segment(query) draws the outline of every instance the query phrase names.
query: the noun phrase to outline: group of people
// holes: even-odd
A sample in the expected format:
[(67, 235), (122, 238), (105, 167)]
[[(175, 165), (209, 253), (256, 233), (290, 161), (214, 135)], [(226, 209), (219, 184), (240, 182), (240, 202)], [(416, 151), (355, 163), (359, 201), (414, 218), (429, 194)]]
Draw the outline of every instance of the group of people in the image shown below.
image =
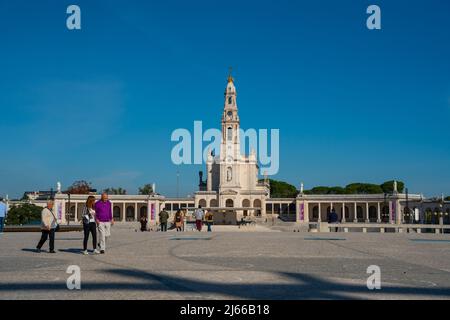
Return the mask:
[[(202, 231), (202, 227), (204, 222), (206, 223), (208, 232), (212, 232), (213, 218), (213, 213), (209, 211), (205, 212), (205, 211), (201, 206), (197, 206), (199, 207), (194, 211), (194, 215), (196, 228), (200, 233)], [(175, 214), (173, 223), (175, 227), (177, 232), (184, 231), (185, 219), (186, 214), (183, 210), (179, 209)], [(169, 220), (169, 213), (164, 209), (159, 213), (160, 229), (163, 233), (167, 231), (167, 224)]]
[[(94, 196), (88, 196), (82, 212), (82, 219), (84, 235), (83, 242), (83, 254), (89, 254), (87, 248), (90, 234), (92, 235), (93, 253), (98, 254), (104, 254), (106, 249), (106, 240), (111, 234), (111, 226), (114, 225), (114, 221), (112, 213), (112, 206), (107, 193), (102, 193), (100, 201), (96, 201)], [(37, 252), (41, 252), (41, 248), (49, 237), (49, 252), (54, 253), (55, 232), (59, 230), (58, 220), (53, 212), (54, 202), (51, 200), (47, 202), (47, 206), (41, 211), (41, 237), (36, 247)]]
[[(88, 255), (88, 245), (89, 237), (92, 237), (93, 254), (104, 254), (106, 249), (106, 240), (111, 234), (111, 228), (114, 224), (112, 209), (112, 205), (108, 198), (108, 193), (102, 193), (100, 200), (96, 201), (94, 196), (88, 196), (82, 212), (82, 221), (84, 234), (83, 243), (83, 254)], [(41, 237), (36, 247), (36, 251), (40, 252), (45, 243), (49, 238), (49, 253), (55, 253), (55, 233), (59, 228), (58, 220), (53, 211), (54, 203), (51, 199), (41, 213)], [(204, 221), (206, 223), (208, 232), (212, 232), (213, 218), (213, 213), (209, 211), (205, 212), (200, 205), (194, 212), (196, 229), (201, 232)], [(185, 215), (184, 210), (177, 210), (174, 216), (174, 225), (177, 232), (184, 231)], [(166, 232), (168, 221), (170, 217), (167, 211), (164, 209), (159, 213), (160, 227), (161, 232)], [(147, 217), (141, 217), (141, 231), (147, 231)], [(0, 223), (1, 229), (3, 223), (2, 212), (2, 208), (0, 204)]]

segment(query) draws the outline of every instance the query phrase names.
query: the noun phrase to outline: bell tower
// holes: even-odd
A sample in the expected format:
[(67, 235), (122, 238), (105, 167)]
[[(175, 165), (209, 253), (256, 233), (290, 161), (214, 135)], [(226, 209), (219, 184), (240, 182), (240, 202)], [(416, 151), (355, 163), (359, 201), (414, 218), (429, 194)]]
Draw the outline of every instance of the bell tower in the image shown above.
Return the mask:
[(221, 160), (232, 162), (240, 159), (240, 147), (239, 126), (240, 122), (239, 120), (236, 97), (237, 99), (236, 87), (235, 89), (234, 80), (231, 74), (231, 68), (228, 80), (224, 95), (225, 99), (224, 104), (224, 108), (222, 118), (222, 131), (221, 156)]
[(239, 132), (240, 124), (237, 106), (237, 95), (234, 83), (234, 79), (231, 74), (231, 69), (227, 80), (227, 84), (224, 95), (224, 105), (222, 119), (222, 137), (220, 155), (221, 170), (220, 183), (220, 187), (240, 187), (239, 179), (240, 175), (239, 168), (239, 163), (241, 159), (240, 146), (240, 137)]

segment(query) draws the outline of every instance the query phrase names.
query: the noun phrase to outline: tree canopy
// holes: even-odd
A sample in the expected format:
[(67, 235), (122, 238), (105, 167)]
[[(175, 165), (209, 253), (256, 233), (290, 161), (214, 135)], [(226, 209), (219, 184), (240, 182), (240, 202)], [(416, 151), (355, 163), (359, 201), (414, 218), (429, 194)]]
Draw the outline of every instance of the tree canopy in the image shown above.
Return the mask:
[(89, 183), (84, 180), (78, 180), (80, 181), (76, 181), (68, 188), (67, 193), (74, 194), (89, 194), (91, 190), (91, 183)]
[[(367, 183), (351, 183), (344, 187), (336, 186), (335, 187), (321, 186), (315, 187), (309, 190), (304, 191), (305, 194), (372, 194), (393, 193), (393, 189), (394, 181), (388, 181), (381, 184), (380, 185)], [(404, 183), (400, 181), (397, 181), (397, 186), (398, 192), (403, 192), (404, 188)]]
[(152, 185), (150, 184), (145, 184), (144, 186), (139, 188), (139, 194), (142, 195), (148, 195), (152, 193), (153, 191)]
[(6, 219), (5, 224), (8, 225), (21, 225), (33, 223), (38, 223), (41, 219), (41, 214), (42, 208), (33, 204), (26, 203), (18, 206), (14, 206), (9, 209)]
[[(338, 186), (316, 186), (309, 190), (305, 190), (304, 193), (313, 195), (314, 194), (318, 195), (331, 194), (375, 194), (392, 193), (393, 191), (394, 180), (388, 181), (381, 184), (359, 183), (351, 183), (344, 187)], [(299, 191), (292, 185), (286, 182), (270, 179), (270, 193), (272, 198), (289, 198), (296, 197)], [(404, 192), (404, 183), (400, 181), (397, 181), (398, 192)]]
[(298, 190), (292, 185), (286, 182), (269, 179), (270, 185), (270, 194), (272, 198), (292, 198), (297, 196), (298, 192)]
[(104, 189), (103, 193), (104, 192), (108, 193), (106, 194), (115, 195), (126, 195), (127, 193), (128, 192), (124, 189), (120, 187), (119, 188), (115, 188), (111, 187), (111, 188)]
[[(393, 190), (394, 180), (390, 180), (390, 181), (385, 182), (379, 186), (382, 188), (382, 189), (384, 193), (393, 193)], [(404, 190), (404, 183), (401, 181), (397, 181), (397, 188), (398, 192), (402, 193)]]

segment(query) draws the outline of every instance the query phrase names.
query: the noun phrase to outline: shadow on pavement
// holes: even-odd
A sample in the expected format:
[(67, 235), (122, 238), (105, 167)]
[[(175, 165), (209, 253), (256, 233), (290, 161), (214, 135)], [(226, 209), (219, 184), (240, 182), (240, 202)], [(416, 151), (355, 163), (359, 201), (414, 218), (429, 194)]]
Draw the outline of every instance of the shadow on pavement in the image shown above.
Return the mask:
[[(82, 282), (82, 290), (91, 291), (164, 291), (171, 291), (179, 293), (214, 294), (246, 299), (353, 299), (360, 294), (372, 294), (374, 298), (383, 298), (386, 294), (399, 296), (410, 299), (419, 296), (450, 298), (450, 287), (439, 288), (433, 287), (428, 288), (418, 287), (384, 287), (380, 290), (369, 291), (365, 284), (342, 284), (331, 282), (319, 277), (300, 273), (277, 273), (283, 277), (288, 278), (289, 283), (250, 284), (215, 282), (188, 279), (175, 276), (156, 274), (151, 272), (129, 269), (106, 269), (101, 271), (124, 278), (124, 281), (98, 282)], [(22, 290), (40, 291), (57, 290), (67, 290), (65, 280), (61, 283), (0, 283), (0, 292)]]

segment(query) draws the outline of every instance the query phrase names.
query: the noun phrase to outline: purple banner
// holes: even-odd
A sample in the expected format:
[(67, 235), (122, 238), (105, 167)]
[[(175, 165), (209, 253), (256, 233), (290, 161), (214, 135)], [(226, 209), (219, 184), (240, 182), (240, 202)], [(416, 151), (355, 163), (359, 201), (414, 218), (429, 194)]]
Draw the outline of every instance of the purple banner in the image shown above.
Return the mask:
[(396, 201), (391, 201), (391, 221), (395, 222), (396, 220)]
[(299, 212), (299, 221), (303, 222), (304, 220), (304, 202), (302, 203), (300, 203)]
[(155, 205), (152, 203), (150, 206), (151, 210), (150, 208), (151, 212), (151, 220), (155, 220)]
[(57, 206), (57, 216), (58, 220), (61, 220), (62, 218), (62, 203), (58, 203)]

